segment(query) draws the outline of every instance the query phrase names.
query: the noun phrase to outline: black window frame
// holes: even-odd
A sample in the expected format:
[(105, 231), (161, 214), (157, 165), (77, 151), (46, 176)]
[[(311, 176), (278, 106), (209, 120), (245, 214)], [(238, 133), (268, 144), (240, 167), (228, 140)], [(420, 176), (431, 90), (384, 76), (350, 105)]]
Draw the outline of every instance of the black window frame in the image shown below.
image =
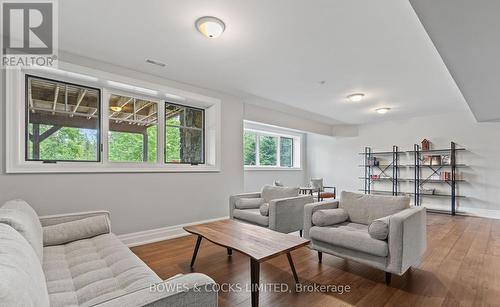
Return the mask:
[[(174, 164), (187, 165), (197, 165), (201, 164), (201, 165), (205, 164), (206, 159), (205, 142), (206, 142), (205, 135), (205, 109), (177, 103), (173, 103), (165, 100), (164, 103), (163, 113), (164, 115), (164, 140), (163, 160), (164, 164), (169, 164), (176, 165)], [(166, 111), (167, 105), (172, 105), (197, 110), (202, 112), (202, 129), (201, 127), (202, 133), (202, 159), (201, 163), (189, 162), (167, 162), (167, 155), (166, 157), (167, 152), (166, 147), (167, 149), (167, 135), (166, 128), (170, 125), (167, 125)], [(180, 128), (191, 129), (195, 129), (197, 128), (189, 127), (178, 126)], [(170, 126), (173, 127), (178, 127), (176, 126)]]
[[(102, 92), (100, 88), (64, 81), (39, 76), (32, 74), (25, 74), (25, 124), (24, 122), (25, 136), (25, 161), (30, 162), (55, 163), (59, 162), (80, 163), (102, 163), (102, 147), (103, 149), (102, 140)], [(85, 88), (98, 91), (97, 92), (99, 116), (97, 118), (98, 122), (97, 145), (97, 160), (80, 160), (36, 159), (29, 159), (29, 148), (28, 144), (29, 140), (29, 128), (28, 130), (29, 122), (29, 99), (28, 95), (29, 91), (29, 84), (28, 80), (31, 78), (34, 78), (46, 81), (78, 87)]]

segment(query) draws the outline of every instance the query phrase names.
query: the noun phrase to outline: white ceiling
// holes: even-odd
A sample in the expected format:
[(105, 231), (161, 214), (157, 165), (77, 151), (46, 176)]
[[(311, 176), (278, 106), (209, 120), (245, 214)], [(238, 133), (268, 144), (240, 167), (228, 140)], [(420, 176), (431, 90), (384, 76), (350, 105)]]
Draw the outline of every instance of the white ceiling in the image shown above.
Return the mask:
[[(144, 1), (122, 0), (59, 0), (60, 49), (69, 52), (174, 80), (221, 91), (245, 98), (258, 96), (287, 105), (317, 113), (346, 123), (358, 124), (466, 109), (466, 103), (410, 5), (407, 1), (395, 0), (213, 0), (152, 0)], [(209, 40), (195, 30), (194, 23), (197, 18), (206, 15), (218, 16), (226, 23), (226, 31), (219, 39)], [(366, 93), (366, 100), (360, 103), (348, 103), (344, 97), (353, 92)], [(144, 63), (147, 58), (167, 63), (167, 67), (163, 68)], [(381, 106), (394, 108), (391, 112), (383, 116), (372, 111)], [(318, 83), (322, 80), (327, 80), (323, 86)]]
[(432, 0), (410, 0), (418, 15), (467, 101), (473, 113), (478, 121), (500, 121), (500, 105), (498, 97), (498, 89), (500, 82), (500, 41), (499, 37), (500, 23), (498, 16), (500, 9), (500, 0), (442, 0), (438, 1)]

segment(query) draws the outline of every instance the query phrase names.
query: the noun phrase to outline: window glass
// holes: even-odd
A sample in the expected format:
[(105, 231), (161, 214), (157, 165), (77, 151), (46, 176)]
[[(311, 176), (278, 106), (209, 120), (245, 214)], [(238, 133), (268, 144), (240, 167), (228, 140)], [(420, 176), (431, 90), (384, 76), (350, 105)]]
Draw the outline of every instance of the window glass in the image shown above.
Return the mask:
[(259, 138), (259, 162), (261, 166), (277, 166), (277, 150), (278, 138), (273, 136), (269, 136), (261, 135)]
[(293, 139), (291, 138), (284, 137), (280, 137), (280, 166), (285, 167), (292, 167), (293, 165)]
[(117, 95), (111, 95), (109, 101), (109, 120), (108, 143), (108, 155), (109, 161), (118, 162), (157, 162), (157, 145), (158, 103), (152, 101)]
[(244, 134), (244, 165), (251, 166), (257, 165), (256, 164), (256, 146), (257, 138), (255, 133), (245, 131)]
[(26, 80), (27, 125), (26, 130), (26, 152), (25, 159), (31, 161), (100, 161), (100, 89), (91, 88), (27, 75)]
[(165, 107), (165, 119), (166, 123), (165, 132), (165, 163), (179, 163), (204, 164), (204, 111), (200, 109), (177, 105), (167, 103)]

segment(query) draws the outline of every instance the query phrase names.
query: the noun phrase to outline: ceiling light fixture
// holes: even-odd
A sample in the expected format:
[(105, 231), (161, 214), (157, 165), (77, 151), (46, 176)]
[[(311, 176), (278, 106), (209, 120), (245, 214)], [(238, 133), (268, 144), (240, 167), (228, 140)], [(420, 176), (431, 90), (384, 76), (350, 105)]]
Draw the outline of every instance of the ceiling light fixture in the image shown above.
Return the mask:
[(375, 110), (377, 113), (382, 114), (386, 114), (389, 110), (390, 112), (391, 108), (385, 107), (383, 108), (379, 108)]
[(220, 36), (224, 31), (225, 29), (225, 25), (223, 21), (215, 17), (211, 16), (205, 16), (198, 19), (195, 24), (196, 27), (200, 33), (209, 38), (216, 38)]
[(346, 97), (349, 101), (353, 102), (357, 102), (361, 101), (364, 97), (365, 95), (362, 93), (356, 93), (349, 95)]
[(122, 111), (122, 107), (118, 106), (110, 106), (110, 110), (114, 112), (120, 112)]

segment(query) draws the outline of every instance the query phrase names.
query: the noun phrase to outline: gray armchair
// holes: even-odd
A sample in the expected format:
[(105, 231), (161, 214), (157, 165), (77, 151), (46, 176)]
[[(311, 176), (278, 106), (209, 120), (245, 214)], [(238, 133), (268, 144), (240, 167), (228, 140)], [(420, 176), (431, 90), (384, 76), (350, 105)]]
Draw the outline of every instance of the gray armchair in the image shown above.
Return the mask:
[(386, 283), (390, 283), (392, 274), (403, 275), (410, 267), (419, 263), (426, 249), (426, 212), (424, 207), (409, 207), (410, 197), (398, 196), (379, 196), (342, 192), (340, 200), (329, 200), (306, 205), (304, 213), (304, 237), (311, 240), (311, 248), (318, 251), (318, 258), (321, 263), (323, 252), (347, 259), (353, 260), (385, 271)]
[(304, 206), (309, 203), (313, 202), (313, 197), (309, 195), (298, 195), (298, 188), (281, 187), (265, 186), (261, 192), (240, 194), (231, 196), (229, 200), (229, 210), (230, 218), (240, 221), (268, 228), (283, 233), (288, 233), (298, 231), (302, 234), (304, 211)]

